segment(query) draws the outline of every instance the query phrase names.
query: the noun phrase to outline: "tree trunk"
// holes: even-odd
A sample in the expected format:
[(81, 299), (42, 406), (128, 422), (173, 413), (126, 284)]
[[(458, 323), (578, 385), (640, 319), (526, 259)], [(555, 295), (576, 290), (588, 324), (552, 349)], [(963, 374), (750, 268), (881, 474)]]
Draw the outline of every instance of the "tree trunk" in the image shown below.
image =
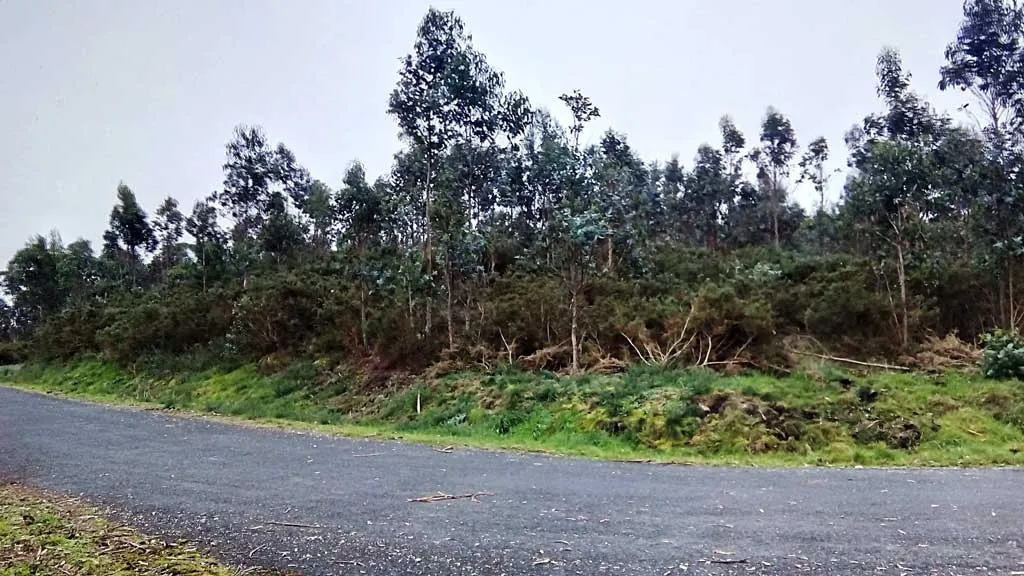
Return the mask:
[(551, 337), (550, 334), (550, 323), (545, 312), (545, 305), (543, 299), (540, 304), (540, 310), (541, 322), (545, 327), (545, 333), (546, 337), (545, 342), (545, 346), (550, 346)]
[(778, 217), (780, 209), (779, 189), (778, 182), (773, 182), (772, 198), (773, 242), (776, 249), (780, 248), (780, 243), (778, 221)]
[(205, 294), (207, 291), (207, 275), (206, 252), (206, 245), (204, 242), (202, 252), (202, 277), (203, 293)]
[(614, 245), (613, 236), (609, 235), (606, 240), (607, 259), (606, 264), (606, 270), (610, 275), (614, 275), (614, 270), (615, 266), (614, 261)]
[(453, 310), (452, 277), (451, 267), (449, 261), (450, 257), (446, 259), (445, 267), (446, 301), (446, 317), (448, 337), (448, 342), (449, 350), (454, 350), (454, 333)]
[(902, 312), (901, 333), (901, 343), (904, 350), (908, 347), (909, 341), (907, 290), (906, 286), (905, 265), (902, 237), (897, 241), (898, 271), (898, 280), (900, 288), (901, 308)]
[(408, 300), (408, 316), (410, 327), (410, 329), (415, 331), (415, 315), (413, 293), (411, 288), (411, 284), (406, 273), (405, 281)]
[[(430, 153), (428, 151), (427, 158), (427, 164), (425, 194), (425, 219), (424, 232), (425, 236), (424, 251), (424, 255), (426, 262), (426, 274), (428, 278), (432, 278), (433, 272), (432, 228), (431, 219), (431, 201), (432, 169)], [(425, 299), (425, 332), (429, 337), (432, 327), (431, 296), (429, 289)]]
[(361, 279), (360, 282), (360, 323), (362, 344), (364, 349), (368, 351), (367, 322), (366, 297), (366, 291), (365, 281)]
[(575, 374), (579, 372), (579, 353), (578, 330), (578, 291), (575, 285), (572, 289), (570, 308), (571, 314), (571, 336), (572, 358), (572, 373)]
[(582, 288), (582, 270), (579, 263), (576, 260), (576, 254), (572, 254), (573, 259), (570, 263), (569, 275), (570, 285), (571, 344), (572, 352), (572, 365), (571, 370), (573, 374), (579, 373), (580, 359), (580, 347), (578, 327), (578, 321), (579, 299)]
[(1012, 334), (1017, 332), (1017, 316), (1014, 298), (1014, 270), (1012, 256), (1008, 261), (1008, 296), (1009, 320), (1009, 328)]

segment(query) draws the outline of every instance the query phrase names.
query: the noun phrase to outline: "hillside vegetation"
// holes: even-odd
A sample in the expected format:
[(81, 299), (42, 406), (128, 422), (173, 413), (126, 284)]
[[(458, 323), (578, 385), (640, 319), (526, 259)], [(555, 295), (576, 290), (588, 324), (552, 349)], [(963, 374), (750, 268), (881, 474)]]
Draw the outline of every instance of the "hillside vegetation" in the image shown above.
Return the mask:
[[(819, 351), (893, 360), (914, 355), (925, 340), (955, 334), (968, 343), (995, 329), (1017, 331), (1024, 315), (1019, 295), (1024, 252), (1024, 189), (1019, 174), (1024, 162), (1024, 73), (1024, 17), (1010, 3), (970, 0), (960, 34), (949, 45), (940, 87), (979, 97), (989, 114), (979, 115), (980, 130), (935, 111), (915, 90), (896, 49), (882, 50), (876, 63), (879, 109), (850, 120), (846, 181), (839, 201), (827, 198), (836, 144), (798, 133), (780, 108), (768, 107), (758, 133), (745, 136), (727, 116), (720, 118), (721, 141), (702, 145), (693, 158), (642, 158), (621, 132), (591, 133), (587, 128), (601, 113), (597, 102), (567, 86), (554, 114), (513, 88), (477, 49), (458, 15), (431, 9), (423, 18), (386, 106), (404, 138), (390, 171), (373, 179), (355, 162), (339, 183), (317, 181), (285, 144), (274, 144), (259, 127), (239, 126), (225, 147), (223, 186), (187, 208), (171, 197), (148, 213), (127, 184), (120, 184), (99, 253), (86, 239), (65, 244), (56, 232), (32, 239), (6, 266), (0, 310), (0, 365), (28, 359), (64, 360), (93, 355), (128, 367), (149, 355), (213, 354), (229, 362), (257, 362), (270, 355), (301, 359), (328, 356), (359, 365), (415, 370), (453, 360), (489, 369), (510, 356), (524, 368), (574, 372), (634, 362), (668, 367), (740, 365), (770, 373), (782, 368), (795, 337)], [(808, 212), (790, 200), (798, 185), (818, 195), (818, 205)]]
[[(99, 251), (87, 239), (65, 244), (57, 231), (33, 239), (10, 260), (0, 283), (0, 364), (30, 364), (15, 378), (30, 385), (252, 417), (382, 427), (388, 430), (581, 452), (598, 451), (686, 460), (718, 457), (837, 463), (1016, 463), (1020, 440), (1020, 385), (938, 372), (975, 369), (981, 345), (987, 378), (1024, 378), (1024, 309), (1020, 297), (1024, 253), (1024, 9), (1006, 0), (967, 0), (961, 29), (948, 45), (939, 88), (963, 91), (978, 122), (967, 126), (934, 109), (916, 90), (896, 48), (882, 49), (875, 63), (878, 109), (849, 120), (845, 178), (839, 199), (828, 198), (838, 143), (797, 132), (783, 109), (769, 106), (756, 133), (745, 135), (727, 115), (717, 120), (721, 135), (688, 158), (643, 158), (621, 132), (591, 133), (601, 104), (568, 85), (558, 102), (533, 103), (492, 67), (456, 14), (430, 9), (420, 23), (386, 106), (403, 137), (390, 171), (374, 178), (354, 161), (338, 183), (315, 179), (286, 145), (274, 143), (260, 127), (240, 125), (225, 146), (222, 187), (188, 207), (169, 197), (148, 213), (127, 183), (120, 184)], [(840, 378), (804, 375), (798, 359), (818, 355), (918, 370), (913, 374)], [(796, 188), (814, 192), (818, 203), (809, 210), (792, 201)]]
[(267, 375), (252, 365), (172, 375), (153, 369), (131, 375), (110, 364), (88, 361), (69, 366), (30, 366), (15, 376), (24, 386), (105, 401), (135, 401), (163, 407), (234, 416), (332, 432), (405, 438), (438, 444), (514, 448), (630, 460), (781, 465), (1024, 465), (1024, 389), (1019, 382), (1005, 383), (954, 374), (938, 376), (880, 374), (857, 376), (838, 371), (784, 378), (752, 375), (725, 377), (705, 370), (676, 372), (636, 369), (620, 374), (570, 377), (502, 370), (493, 373), (461, 372), (424, 380), (372, 383), (355, 377), (347, 368), (295, 362), (284, 371)]

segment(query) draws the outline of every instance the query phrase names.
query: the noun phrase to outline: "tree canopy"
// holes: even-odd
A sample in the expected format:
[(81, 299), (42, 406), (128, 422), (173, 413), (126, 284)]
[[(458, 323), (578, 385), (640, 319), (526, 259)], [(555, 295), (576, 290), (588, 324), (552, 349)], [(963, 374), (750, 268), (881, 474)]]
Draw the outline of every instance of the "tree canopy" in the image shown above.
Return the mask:
[[(727, 114), (719, 120), (721, 137), (680, 158), (644, 158), (626, 134), (610, 129), (595, 139), (580, 137), (602, 110), (583, 90), (568, 85), (557, 104), (572, 120), (566, 127), (511, 87), (477, 47), (459, 15), (431, 8), (420, 23), (386, 105), (403, 138), (389, 172), (374, 176), (353, 160), (340, 183), (315, 179), (285, 144), (275, 144), (259, 126), (240, 125), (225, 145), (221, 189), (188, 207), (169, 197), (148, 213), (126, 183), (119, 184), (99, 254), (83, 239), (65, 246), (57, 233), (32, 238), (10, 261), (1, 279), (0, 338), (37, 357), (67, 358), (90, 353), (129, 363), (151, 354), (197, 353), (256, 361), (269, 355), (334, 357), (416, 368), (442, 360), (491, 366), (504, 359), (535, 369), (577, 370), (671, 357), (708, 365), (739, 360), (764, 368), (778, 365), (778, 353), (792, 337), (809, 336), (831, 348), (878, 356), (903, 356), (928, 337), (956, 334), (969, 340), (996, 328), (1018, 330), (1024, 323), (1019, 291), (1024, 238), (1024, 11), (1012, 0), (967, 0), (961, 27), (946, 50), (939, 88), (966, 92), (976, 123), (965, 126), (938, 112), (919, 94), (896, 49), (882, 47), (875, 66), (878, 109), (849, 122), (849, 172), (840, 198), (829, 198), (829, 161), (842, 144), (799, 133), (780, 107), (768, 106), (757, 134), (744, 135)], [(794, 186), (813, 187), (817, 200), (810, 214), (793, 201)]]

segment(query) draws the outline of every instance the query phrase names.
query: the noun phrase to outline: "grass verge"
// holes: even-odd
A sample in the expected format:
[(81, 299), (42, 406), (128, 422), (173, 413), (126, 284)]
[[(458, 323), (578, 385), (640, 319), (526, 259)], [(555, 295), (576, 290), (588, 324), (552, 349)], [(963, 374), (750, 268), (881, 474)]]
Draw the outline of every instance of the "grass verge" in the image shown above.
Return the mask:
[[(116, 576), (120, 575), (165, 576), (238, 576), (242, 571), (222, 566), (184, 543), (169, 544), (144, 536), (131, 529), (117, 525), (101, 518), (98, 512), (67, 498), (58, 498), (17, 485), (0, 485), (0, 576)], [(272, 574), (247, 570), (245, 574)]]
[(610, 459), (722, 465), (792, 466), (1024, 466), (1024, 383), (999, 382), (968, 375), (876, 374), (859, 376), (831, 370), (781, 379), (757, 375), (722, 376), (702, 371), (661, 371), (634, 369), (622, 374), (571, 377), (510, 371), (494, 373), (458, 373), (441, 377), (371, 385), (339, 366), (298, 362), (268, 376), (253, 366), (200, 370), (183, 374), (150, 370), (133, 374), (101, 362), (85, 361), (66, 366), (27, 366), (11, 377), (22, 387), (105, 402), (129, 403), (228, 416), (327, 433), (394, 438), (426, 443), (523, 450)]

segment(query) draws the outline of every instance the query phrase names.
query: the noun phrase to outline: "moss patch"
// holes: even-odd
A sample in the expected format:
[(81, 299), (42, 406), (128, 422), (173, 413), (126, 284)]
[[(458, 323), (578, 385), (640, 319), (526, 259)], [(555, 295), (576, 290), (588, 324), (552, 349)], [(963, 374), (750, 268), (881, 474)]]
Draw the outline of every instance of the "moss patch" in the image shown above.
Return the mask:
[[(101, 518), (96, 511), (65, 498), (60, 499), (18, 486), (0, 484), (0, 576), (126, 576), (130, 575), (173, 576), (235, 576), (239, 570), (224, 567), (184, 543), (168, 544), (143, 536), (133, 530), (113, 524)], [(272, 573), (247, 571), (246, 573), (268, 575)]]

